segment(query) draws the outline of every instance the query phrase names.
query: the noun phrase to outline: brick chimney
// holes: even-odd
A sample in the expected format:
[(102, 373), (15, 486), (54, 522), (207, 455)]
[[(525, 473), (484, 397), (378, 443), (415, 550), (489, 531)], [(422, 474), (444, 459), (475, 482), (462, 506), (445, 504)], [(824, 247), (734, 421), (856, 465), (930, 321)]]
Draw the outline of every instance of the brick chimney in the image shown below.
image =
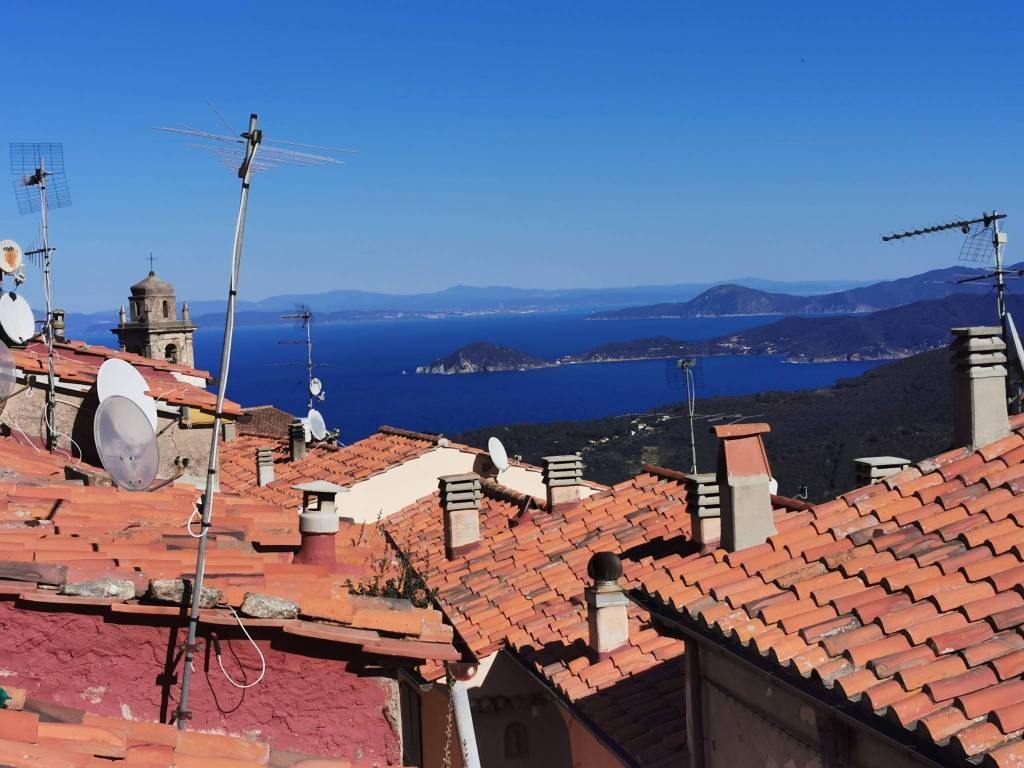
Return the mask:
[(703, 548), (721, 541), (721, 502), (717, 474), (705, 473), (688, 476), (685, 484), (687, 509), (689, 510), (694, 541)]
[(712, 431), (720, 441), (716, 476), (720, 492), (721, 520), (721, 546), (730, 551), (740, 550), (763, 543), (776, 532), (774, 524), (770, 488), (771, 474), (761, 435), (770, 431), (770, 425), (763, 423), (725, 425), (713, 427)]
[(306, 457), (307, 451), (305, 427), (301, 420), (297, 419), (290, 424), (288, 433), (289, 437), (290, 457), (292, 462), (300, 461)]
[(583, 465), (582, 458), (575, 454), (543, 457), (543, 481), (545, 485), (549, 512), (556, 512), (567, 507), (574, 505), (583, 498)]
[(480, 536), (479, 505), (482, 494), (479, 475), (471, 473), (439, 477), (440, 500), (442, 509), (446, 558), (451, 559), (479, 547)]
[(954, 441), (957, 446), (965, 446), (975, 449), (995, 441), (1009, 434), (1006, 392), (1006, 346), (999, 327), (952, 328), (954, 339), (950, 346), (953, 368), (952, 376), (954, 419)]
[(604, 658), (613, 651), (627, 644), (629, 639), (628, 612), (628, 600), (618, 582), (623, 572), (621, 561), (618, 556), (611, 552), (600, 552), (593, 555), (588, 564), (588, 573), (594, 584), (585, 588), (584, 594), (588, 610), (589, 645), (599, 658)]
[(257, 485), (261, 487), (269, 484), (275, 479), (274, 462), (273, 464), (272, 451), (270, 448), (265, 447), (256, 449), (256, 465)]
[(867, 457), (854, 459), (855, 471), (855, 481), (856, 487), (860, 487), (874, 484), (891, 475), (898, 473), (910, 465), (910, 461), (904, 458), (889, 456), (879, 456), (875, 457)]
[(302, 510), (299, 515), (299, 525), (302, 542), (293, 562), (325, 566), (333, 570), (336, 566), (335, 538), (339, 528), (339, 516), (336, 506), (336, 495), (347, 490), (333, 483), (322, 481), (314, 481), (292, 487), (302, 492), (303, 496)]

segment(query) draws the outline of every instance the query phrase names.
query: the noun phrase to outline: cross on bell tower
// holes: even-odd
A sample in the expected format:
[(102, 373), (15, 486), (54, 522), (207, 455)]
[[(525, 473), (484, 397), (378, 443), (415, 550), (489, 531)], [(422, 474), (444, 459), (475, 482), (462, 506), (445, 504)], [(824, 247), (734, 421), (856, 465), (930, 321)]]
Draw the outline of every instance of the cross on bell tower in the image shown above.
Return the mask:
[(150, 253), (148, 258), (150, 269), (150, 273), (155, 274), (154, 265), (154, 261), (155, 261), (152, 253)]
[(118, 337), (121, 350), (194, 368), (193, 334), (197, 327), (191, 323), (188, 304), (182, 303), (180, 320), (173, 286), (157, 277), (154, 268), (154, 258), (151, 253), (148, 258), (150, 265), (149, 275), (131, 287), (128, 313), (123, 305), (120, 310), (119, 325), (111, 331)]

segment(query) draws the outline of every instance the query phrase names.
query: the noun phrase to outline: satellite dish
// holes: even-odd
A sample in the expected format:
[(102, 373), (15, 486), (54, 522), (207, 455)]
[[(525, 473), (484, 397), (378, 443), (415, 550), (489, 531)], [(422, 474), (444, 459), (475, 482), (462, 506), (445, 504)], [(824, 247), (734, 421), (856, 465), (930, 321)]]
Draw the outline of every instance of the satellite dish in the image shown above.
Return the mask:
[(17, 372), (12, 353), (6, 345), (0, 342), (0, 402), (4, 401), (12, 395), (16, 386), (16, 378)]
[(8, 340), (15, 345), (21, 345), (36, 335), (34, 315), (30, 306), (25, 299), (11, 292), (0, 295), (0, 329)]
[(509, 462), (506, 450), (500, 440), (496, 437), (491, 436), (488, 441), (488, 451), (491, 461), (498, 470), (499, 474), (505, 471), (509, 468)]
[(97, 376), (97, 393), (100, 403), (113, 396), (120, 396), (131, 400), (145, 413), (154, 431), (157, 427), (157, 410), (155, 400), (146, 393), (150, 387), (142, 374), (129, 363), (119, 358), (109, 358), (100, 366)]
[(323, 389), (322, 384), (319, 378), (312, 378), (309, 383), (309, 392), (311, 396), (316, 397), (320, 395)]
[(20, 268), (23, 261), (23, 252), (20, 246), (14, 241), (9, 239), (0, 241), (0, 270), (8, 274), (15, 274)]
[(310, 409), (307, 416), (307, 420), (310, 433), (315, 440), (323, 440), (327, 435), (327, 428), (324, 420), (321, 414), (315, 409)]
[(135, 402), (121, 395), (111, 395), (100, 403), (95, 414), (93, 429), (94, 440), (102, 465), (119, 487), (132, 491), (140, 491), (149, 488), (155, 480), (159, 466), (160, 455), (155, 432), (146, 414)]

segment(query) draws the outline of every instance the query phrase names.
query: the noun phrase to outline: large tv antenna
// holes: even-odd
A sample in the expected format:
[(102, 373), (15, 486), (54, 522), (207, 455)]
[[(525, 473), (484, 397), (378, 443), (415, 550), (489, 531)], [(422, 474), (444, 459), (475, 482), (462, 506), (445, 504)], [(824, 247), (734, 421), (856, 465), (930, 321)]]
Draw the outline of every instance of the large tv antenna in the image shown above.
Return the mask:
[[(46, 310), (44, 326), (48, 357), (48, 379), (45, 409), (46, 448), (52, 451), (55, 443), (56, 429), (54, 420), (55, 396), (54, 344), (51, 277), (52, 272), (51, 257), (54, 249), (50, 248), (48, 232), (48, 210), (69, 207), (71, 202), (64, 166), (63, 144), (59, 143), (10, 143), (10, 169), (14, 179), (14, 190), (21, 215), (39, 213), (42, 239), (42, 253)], [(29, 256), (38, 255), (30, 251)]]
[(695, 407), (696, 399), (695, 395), (698, 384), (702, 386), (704, 382), (703, 357), (702, 350), (696, 345), (688, 356), (667, 361), (667, 375), (669, 387), (681, 389), (685, 388), (687, 395), (687, 413), (689, 428), (689, 444), (691, 463), (689, 472), (693, 474), (697, 474), (697, 451), (695, 435), (695, 424), (696, 414)]
[(307, 409), (313, 409), (314, 400), (324, 401), (326, 397), (321, 380), (314, 376), (314, 366), (312, 354), (312, 341), (311, 332), (312, 324), (315, 318), (308, 305), (302, 304), (297, 307), (295, 314), (282, 315), (281, 318), (287, 320), (297, 320), (301, 322), (305, 333), (305, 339), (282, 340), (280, 344), (305, 344), (306, 350), (307, 390), (308, 396)]
[(213, 493), (218, 464), (218, 447), (230, 362), (236, 300), (248, 199), (252, 174), (282, 165), (339, 165), (342, 161), (326, 155), (287, 149), (277, 144), (336, 153), (352, 151), (263, 138), (263, 131), (258, 128), (258, 115), (252, 112), (249, 118), (248, 129), (237, 137), (220, 135), (185, 127), (166, 127), (159, 130), (199, 139), (203, 142), (188, 145), (213, 155), (232, 170), (236, 169), (242, 184), (235, 229), (222, 351), (205, 489), (202, 499), (201, 530), (198, 548), (195, 580), (193, 584), (180, 699), (175, 715), (178, 729), (183, 731), (192, 714), (188, 708), (192, 665), (196, 650), (196, 638), (205, 568), (207, 533), (211, 524)]

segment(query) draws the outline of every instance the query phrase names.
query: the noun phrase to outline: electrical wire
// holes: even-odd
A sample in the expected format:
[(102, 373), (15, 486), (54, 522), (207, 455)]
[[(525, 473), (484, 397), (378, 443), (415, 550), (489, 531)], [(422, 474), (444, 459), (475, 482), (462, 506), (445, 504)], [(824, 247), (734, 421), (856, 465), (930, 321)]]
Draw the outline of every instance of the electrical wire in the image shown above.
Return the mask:
[(192, 527), (196, 516), (200, 516), (200, 501), (196, 501), (194, 504), (193, 509), (189, 517), (184, 524), (187, 529), (188, 534), (195, 539), (201, 539), (205, 537), (208, 530), (208, 528), (203, 528), (199, 534), (195, 534)]
[(239, 683), (234, 680), (226, 670), (222, 662), (222, 657), (219, 642), (215, 642), (215, 654), (221, 670), (228, 682), (237, 688), (242, 689), (248, 689), (253, 687), (259, 683), (264, 677), (267, 667), (265, 658), (259, 647), (254, 641), (238, 615), (232, 606), (227, 606), (231, 612), (245, 636), (253, 647), (260, 659), (261, 665), (261, 670), (257, 678), (252, 683)]

